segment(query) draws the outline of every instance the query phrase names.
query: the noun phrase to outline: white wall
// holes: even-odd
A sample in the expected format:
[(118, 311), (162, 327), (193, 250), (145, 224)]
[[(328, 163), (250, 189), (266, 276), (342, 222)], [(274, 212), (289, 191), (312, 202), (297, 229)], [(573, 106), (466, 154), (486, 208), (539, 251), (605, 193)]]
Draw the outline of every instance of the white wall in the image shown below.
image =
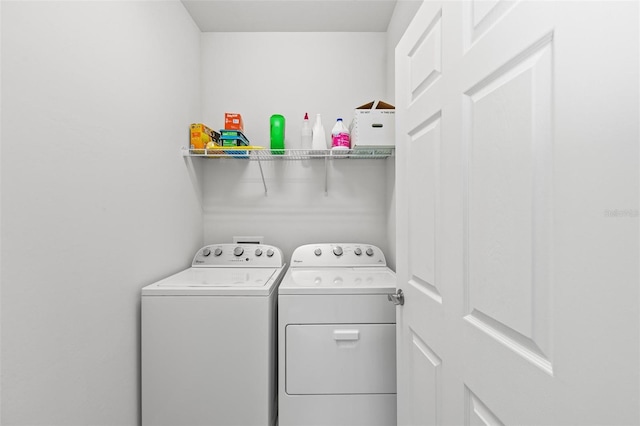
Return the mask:
[(179, 150), (187, 137), (187, 123), (201, 119), (199, 84), (199, 33), (179, 1), (147, 2), (2, 2), (2, 154), (1, 158), (2, 246), (1, 268), (2, 288), (2, 425), (133, 425), (139, 422), (139, 290), (144, 285), (188, 265), (192, 254), (202, 243), (201, 205)]
[[(372, 100), (386, 98), (386, 33), (204, 33), (202, 37), (203, 115), (205, 122), (216, 128), (223, 127), (224, 112), (238, 112), (243, 114), (246, 135), (254, 145), (269, 146), (269, 117), (276, 112), (286, 117), (286, 146), (299, 149), (300, 124), (306, 111), (313, 121), (317, 112), (321, 114), (328, 135), (337, 117), (350, 121), (355, 107)], [(391, 160), (374, 160), (332, 161), (328, 171), (328, 195), (324, 194), (324, 162), (320, 160), (304, 162), (287, 162), (281, 161), (262, 163), (269, 193), (265, 196), (258, 163), (208, 160), (204, 173), (205, 243), (211, 243), (231, 240), (234, 235), (263, 235), (266, 242), (281, 247), (288, 258), (297, 245), (315, 242), (339, 242), (360, 241), (376, 244), (386, 251), (388, 247), (387, 226), (387, 166)]]

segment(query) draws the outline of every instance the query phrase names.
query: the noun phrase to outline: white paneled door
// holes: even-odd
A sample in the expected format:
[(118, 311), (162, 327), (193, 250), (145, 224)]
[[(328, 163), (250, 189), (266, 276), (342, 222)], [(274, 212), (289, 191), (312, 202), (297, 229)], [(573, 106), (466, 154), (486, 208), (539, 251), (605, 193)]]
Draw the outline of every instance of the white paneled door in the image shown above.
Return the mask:
[(402, 425), (460, 424), (598, 424), (619, 425), (640, 423), (639, 406), (638, 176), (639, 14), (637, 1), (425, 1), (396, 49), (398, 285), (405, 295), (405, 304), (398, 307), (398, 422)]

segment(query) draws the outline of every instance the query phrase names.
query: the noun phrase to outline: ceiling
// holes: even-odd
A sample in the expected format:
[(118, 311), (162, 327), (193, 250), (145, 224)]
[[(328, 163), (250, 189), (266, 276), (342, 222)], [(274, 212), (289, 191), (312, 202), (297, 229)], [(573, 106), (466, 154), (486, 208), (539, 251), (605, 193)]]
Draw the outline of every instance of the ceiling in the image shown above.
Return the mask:
[(386, 32), (397, 0), (181, 0), (201, 31), (206, 32)]

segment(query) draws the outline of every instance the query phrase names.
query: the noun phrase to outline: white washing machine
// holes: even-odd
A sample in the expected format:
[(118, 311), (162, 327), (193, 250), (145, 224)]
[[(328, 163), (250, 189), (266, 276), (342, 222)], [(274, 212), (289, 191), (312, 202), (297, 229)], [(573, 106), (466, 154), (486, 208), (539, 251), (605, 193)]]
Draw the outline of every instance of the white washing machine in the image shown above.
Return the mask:
[(366, 244), (314, 244), (298, 247), (293, 253), (289, 268), (278, 290), (279, 426), (330, 426), (343, 425), (390, 426), (396, 424), (396, 383), (395, 306), (388, 299), (388, 295), (395, 293), (396, 283), (395, 273), (387, 267), (384, 255), (378, 247)]
[(275, 425), (277, 413), (277, 322), (276, 314), (277, 289), (286, 269), (281, 250), (270, 245), (240, 244), (215, 244), (204, 247), (196, 253), (190, 268), (143, 288), (141, 296), (142, 314), (141, 344), (142, 348), (142, 424), (146, 426), (154, 425), (229, 425), (256, 426)]

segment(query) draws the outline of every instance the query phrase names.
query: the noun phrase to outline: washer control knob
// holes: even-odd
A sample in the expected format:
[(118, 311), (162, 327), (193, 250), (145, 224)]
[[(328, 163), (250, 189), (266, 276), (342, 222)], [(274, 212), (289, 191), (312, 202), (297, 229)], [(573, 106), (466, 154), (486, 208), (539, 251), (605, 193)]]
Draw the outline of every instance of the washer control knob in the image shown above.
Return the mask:
[(342, 247), (338, 246), (333, 249), (334, 256), (335, 255), (339, 257), (343, 254), (343, 250)]
[(216, 248), (214, 251), (214, 255), (216, 256), (220, 256), (222, 253), (222, 249), (220, 248)]
[(260, 248), (257, 248), (255, 251), (255, 256), (259, 257), (260, 256), (261, 256), (263, 252), (262, 251)]
[(360, 256), (362, 253), (361, 247), (360, 249), (359, 247), (355, 249), (354, 252), (357, 256)]
[(366, 250), (366, 254), (369, 256), (373, 256), (374, 252), (372, 248), (369, 248)]
[(274, 254), (274, 250), (272, 249), (268, 249), (266, 253), (267, 257), (272, 257)]
[(314, 250), (314, 254), (317, 256), (320, 256), (322, 254), (322, 250), (319, 248), (318, 248)]
[(203, 248), (202, 255), (206, 257), (210, 255), (211, 254), (211, 250), (209, 248), (205, 248), (204, 250)]
[(233, 252), (235, 256), (239, 257), (240, 256), (244, 253), (244, 249), (241, 247), (236, 247)]

